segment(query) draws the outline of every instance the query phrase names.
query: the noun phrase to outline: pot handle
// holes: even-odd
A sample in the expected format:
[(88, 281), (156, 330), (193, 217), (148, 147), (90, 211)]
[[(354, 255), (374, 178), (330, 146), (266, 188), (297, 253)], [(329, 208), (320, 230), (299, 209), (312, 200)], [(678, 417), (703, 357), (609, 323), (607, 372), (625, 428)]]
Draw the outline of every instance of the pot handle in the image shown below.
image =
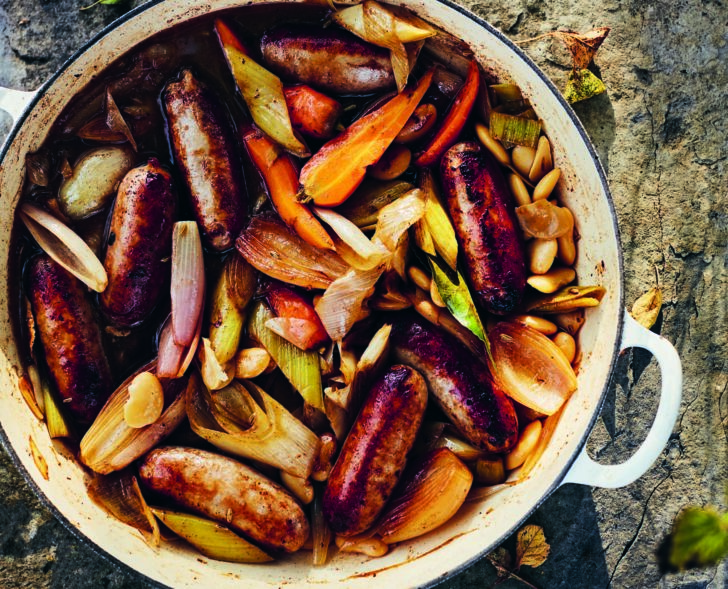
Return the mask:
[(13, 118), (13, 125), (17, 122), (37, 93), (36, 91), (24, 91), (11, 89), (0, 87), (0, 109), (8, 113)]
[(669, 439), (678, 416), (681, 401), (682, 385), (682, 369), (680, 359), (676, 350), (666, 339), (640, 325), (624, 310), (624, 327), (621, 344), (621, 351), (633, 347), (645, 348), (654, 355), (659, 365), (661, 374), (661, 392), (657, 412), (647, 437), (631, 458), (619, 465), (602, 465), (589, 458), (585, 445), (561, 484), (573, 483), (605, 488), (619, 488), (634, 482), (648, 470), (661, 454)]

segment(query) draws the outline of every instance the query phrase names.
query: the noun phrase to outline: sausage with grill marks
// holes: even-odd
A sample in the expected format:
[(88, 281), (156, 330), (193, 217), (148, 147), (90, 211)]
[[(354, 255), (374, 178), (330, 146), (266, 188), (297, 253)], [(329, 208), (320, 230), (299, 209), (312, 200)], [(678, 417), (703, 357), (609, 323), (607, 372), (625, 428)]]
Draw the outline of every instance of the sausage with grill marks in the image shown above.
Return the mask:
[(180, 80), (167, 85), (163, 94), (163, 102), (167, 114), (169, 137), (174, 158), (190, 194), (193, 213), (200, 228), (204, 244), (217, 251), (224, 251), (232, 247), (247, 218), (247, 196), (240, 157), (237, 150), (231, 125), (220, 102), (210, 89), (199, 82), (189, 70), (184, 70)]
[(112, 392), (112, 379), (109, 364), (104, 352), (100, 328), (94, 317), (86, 288), (80, 281), (46, 255), (42, 254), (29, 261), (27, 269), (27, 293), (31, 303), (39, 336), (50, 373), (64, 406), (80, 424), (87, 425), (92, 422)]

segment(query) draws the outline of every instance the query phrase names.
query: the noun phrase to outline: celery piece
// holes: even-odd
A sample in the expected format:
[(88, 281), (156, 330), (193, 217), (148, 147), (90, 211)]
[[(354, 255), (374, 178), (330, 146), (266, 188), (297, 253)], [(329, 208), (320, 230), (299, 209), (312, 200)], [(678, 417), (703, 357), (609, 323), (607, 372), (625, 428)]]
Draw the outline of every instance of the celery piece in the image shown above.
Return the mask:
[(505, 142), (529, 147), (536, 148), (542, 126), (540, 121), (534, 121), (529, 119), (493, 111), (490, 118), (490, 131), (493, 137)]
[(274, 317), (273, 313), (262, 302), (258, 302), (252, 309), (248, 326), (248, 331), (251, 337), (259, 342), (269, 353), (286, 377), (307, 403), (323, 412), (324, 408), (319, 356), (315, 351), (303, 351), (265, 326), (266, 321)]

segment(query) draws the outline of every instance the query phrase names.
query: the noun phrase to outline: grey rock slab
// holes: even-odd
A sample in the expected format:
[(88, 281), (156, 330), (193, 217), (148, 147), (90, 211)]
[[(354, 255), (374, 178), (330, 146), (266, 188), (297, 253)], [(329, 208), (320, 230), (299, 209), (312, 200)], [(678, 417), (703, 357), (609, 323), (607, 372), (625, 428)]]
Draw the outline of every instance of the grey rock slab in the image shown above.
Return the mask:
[[(605, 25), (613, 29), (597, 56), (595, 68), (607, 86), (608, 93), (575, 106), (605, 166), (617, 210), (625, 259), (626, 302), (630, 304), (659, 279), (666, 301), (656, 330), (677, 346), (686, 373), (681, 415), (669, 444), (659, 460), (642, 478), (625, 488), (612, 490), (567, 486), (554, 493), (528, 521), (543, 526), (552, 551), (543, 567), (519, 571), (523, 578), (541, 588), (643, 587), (725, 589), (728, 585), (727, 565), (676, 574), (660, 572), (656, 553), (676, 514), (686, 505), (714, 504), (726, 509), (725, 484), (728, 478), (728, 381), (726, 342), (728, 338), (728, 184), (727, 163), (728, 9), (724, 2), (705, 0), (607, 0), (597, 3), (580, 0), (462, 1), (464, 5), (498, 27), (514, 40), (525, 40), (557, 29), (582, 31)], [(66, 530), (35, 497), (4, 454), (0, 468), (0, 587), (88, 587), (141, 588), (147, 585), (126, 571), (119, 571)], [(0, 84), (28, 90), (36, 87), (92, 35), (134, 3), (79, 12), (82, 1), (0, 0)], [(592, 456), (604, 463), (622, 463), (647, 435), (659, 390), (659, 372), (647, 354), (636, 350), (622, 355), (610, 394), (588, 445)], [(570, 69), (569, 55), (557, 41), (544, 40), (522, 45), (526, 53), (562, 88)], [(484, 559), (441, 586), (449, 589), (493, 586), (497, 579), (494, 568)], [(501, 585), (507, 589), (525, 586), (512, 578)], [(9, 120), (0, 118), (0, 133), (7, 132)], [(513, 537), (504, 545), (513, 551)]]

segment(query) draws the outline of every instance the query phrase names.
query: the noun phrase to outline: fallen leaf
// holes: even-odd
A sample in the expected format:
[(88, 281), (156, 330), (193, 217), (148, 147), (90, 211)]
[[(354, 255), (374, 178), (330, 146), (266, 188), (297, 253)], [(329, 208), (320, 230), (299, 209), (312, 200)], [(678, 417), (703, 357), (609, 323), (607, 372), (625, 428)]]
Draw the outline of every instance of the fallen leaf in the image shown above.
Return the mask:
[(660, 286), (655, 286), (637, 299), (632, 308), (630, 314), (636, 321), (647, 329), (651, 329), (656, 322), (662, 306), (662, 296)]
[(670, 555), (670, 563), (678, 569), (683, 569), (690, 566), (710, 566), (719, 563), (723, 558), (728, 557), (728, 512), (721, 514), (711, 508), (689, 507), (679, 514), (673, 525)]
[(606, 88), (604, 84), (594, 73), (587, 69), (581, 70), (574, 70), (570, 72), (564, 92), (564, 96), (569, 103), (574, 103), (588, 99), (605, 92)]
[(506, 549), (501, 547), (487, 555), (487, 559), (496, 569), (498, 577), (504, 577), (510, 574), (512, 566), (512, 558), (510, 552)]
[(546, 541), (542, 526), (528, 525), (518, 531), (516, 550), (516, 570), (522, 566), (529, 566), (535, 568), (541, 566), (546, 560), (549, 554), (550, 546)]
[(592, 62), (597, 51), (610, 31), (610, 27), (600, 27), (581, 34), (569, 31), (556, 31), (550, 34), (563, 42), (572, 54), (573, 64), (574, 70), (579, 70), (586, 69)]

